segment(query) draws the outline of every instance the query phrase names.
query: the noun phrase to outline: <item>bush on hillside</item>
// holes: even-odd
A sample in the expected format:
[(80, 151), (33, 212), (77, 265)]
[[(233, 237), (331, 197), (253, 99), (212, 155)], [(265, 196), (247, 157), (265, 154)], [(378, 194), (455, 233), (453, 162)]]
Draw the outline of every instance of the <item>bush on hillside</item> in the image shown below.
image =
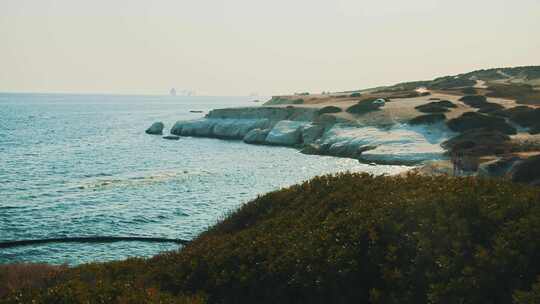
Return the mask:
[(436, 113), (435, 114), (431, 114), (421, 115), (414, 118), (409, 121), (409, 124), (413, 125), (428, 124), (432, 124), (440, 122), (446, 120), (446, 116), (444, 114)]
[(430, 82), (430, 83), (427, 88), (434, 89), (450, 89), (470, 86), (474, 85), (476, 82), (465, 77), (447, 76), (443, 77), (441, 77), (437, 78)]
[(421, 112), (426, 113), (441, 113), (448, 112), (450, 108), (456, 108), (457, 106), (450, 101), (446, 100), (441, 100), (443, 101), (438, 101), (430, 102), (426, 104), (420, 105), (414, 108)]
[(468, 105), (475, 108), (480, 108), (486, 104), (487, 102), (487, 100), (485, 96), (479, 95), (466, 95), (459, 99), (461, 101), (467, 105)]
[(492, 85), (487, 88), (491, 91), (486, 96), (497, 97), (510, 98), (515, 99), (518, 103), (525, 104), (532, 104), (536, 105), (540, 104), (540, 92), (536, 91), (531, 85), (525, 84), (514, 84), (502, 84)]
[(359, 115), (374, 111), (379, 110), (379, 108), (383, 106), (383, 104), (373, 103), (377, 99), (372, 98), (360, 101), (356, 104), (348, 108), (347, 108), (346, 112), (353, 114)]
[(540, 155), (536, 155), (538, 156), (533, 156), (517, 164), (512, 170), (512, 179), (514, 182), (527, 183), (535, 183), (540, 184)]
[(481, 106), (478, 110), (478, 112), (483, 113), (491, 113), (503, 110), (506, 108), (500, 104), (487, 102), (485, 104)]
[(540, 134), (540, 122), (530, 127), (529, 132), (532, 135)]
[(540, 121), (540, 110), (538, 107), (537, 109), (529, 108), (525, 109), (525, 107), (515, 111), (510, 115), (509, 119), (513, 122), (523, 127), (531, 127), (539, 123)]
[(320, 115), (330, 113), (337, 113), (342, 112), (342, 109), (338, 107), (334, 106), (327, 106), (320, 109), (319, 109), (317, 113)]
[(462, 89), (462, 93), (470, 95), (473, 95), (477, 93), (476, 89), (473, 87), (469, 87)]
[(460, 153), (465, 155), (480, 156), (498, 154), (503, 154), (508, 152), (513, 149), (510, 143), (510, 138), (508, 135), (498, 131), (482, 129), (472, 129), (465, 132), (444, 142), (441, 146), (448, 150), (452, 154)]
[(488, 179), (408, 176), (404, 177), (373, 177), (366, 174), (341, 174), (337, 176), (322, 176), (290, 188), (265, 195), (245, 205), (229, 217), (200, 236), (181, 251), (162, 254), (150, 259), (130, 259), (125, 261), (78, 266), (65, 272), (45, 288), (17, 292), (7, 302), (29, 303), (33, 297), (36, 303), (138, 302), (187, 303), (308, 303), (510, 303), (514, 299), (525, 300), (534, 295), (530, 291), (537, 286), (540, 269), (540, 214), (539, 189), (500, 180)]
[(478, 129), (485, 129), (494, 131), (498, 131), (507, 134), (515, 134), (517, 133), (516, 129), (508, 124), (504, 118), (494, 116), (490, 116), (483, 114), (475, 112), (466, 112), (459, 117), (452, 119), (447, 122), (447, 126), (452, 130), (456, 132), (464, 132), (469, 130)]
[(532, 108), (527, 106), (516, 106), (516, 107), (504, 109), (492, 112), (491, 114), (494, 115), (507, 118), (511, 118), (511, 117), (520, 113), (525, 113), (535, 109)]

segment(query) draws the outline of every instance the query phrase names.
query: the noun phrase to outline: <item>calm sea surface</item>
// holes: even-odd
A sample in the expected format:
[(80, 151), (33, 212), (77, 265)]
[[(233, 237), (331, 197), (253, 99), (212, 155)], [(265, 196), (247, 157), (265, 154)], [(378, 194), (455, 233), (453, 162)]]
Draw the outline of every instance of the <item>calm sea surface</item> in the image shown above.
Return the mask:
[[(193, 109), (207, 111), (214, 108), (255, 105), (249, 97), (191, 97), (43, 94), (0, 94), (0, 241), (81, 236), (142, 236), (191, 239), (221, 217), (260, 194), (303, 181), (317, 175), (342, 171), (365, 171), (379, 174), (400, 172), (407, 168), (396, 166), (368, 166), (349, 159), (304, 155), (292, 148), (246, 145), (238, 141), (183, 137), (178, 141), (167, 141), (158, 136), (145, 135), (144, 131), (153, 121), (164, 121), (167, 131), (176, 120), (196, 119), (205, 115), (188, 112)], [(123, 259), (130, 256), (150, 256), (162, 251), (178, 249), (178, 245), (135, 242), (122, 242), (105, 244), (52, 244), (4, 249), (0, 249), (0, 264), (22, 261), (77, 264), (86, 262)]]

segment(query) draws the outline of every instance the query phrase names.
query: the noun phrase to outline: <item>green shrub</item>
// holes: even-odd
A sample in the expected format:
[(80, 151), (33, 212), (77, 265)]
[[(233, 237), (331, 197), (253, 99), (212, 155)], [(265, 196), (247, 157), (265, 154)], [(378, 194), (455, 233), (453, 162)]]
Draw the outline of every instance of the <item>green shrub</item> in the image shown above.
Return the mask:
[(515, 128), (511, 126), (506, 122), (504, 118), (494, 116), (490, 116), (483, 114), (475, 112), (467, 112), (457, 118), (452, 119), (447, 122), (447, 126), (452, 130), (456, 132), (462, 132), (475, 129), (485, 129), (489, 130), (498, 131), (507, 134), (516, 134), (517, 132)]
[(446, 76), (445, 77), (441, 77), (433, 80), (428, 86), (428, 88), (433, 89), (450, 89), (463, 87), (472, 86), (477, 82), (466, 77)]
[(530, 127), (529, 132), (529, 133), (533, 135), (540, 134), (540, 123), (538, 123)]
[(443, 121), (447, 118), (444, 114), (437, 113), (435, 114), (431, 114), (421, 115), (414, 118), (409, 121), (409, 124), (413, 125), (426, 124), (432, 124)]
[(477, 93), (476, 89), (473, 87), (469, 87), (462, 89), (462, 93), (470, 95), (473, 95)]
[(491, 113), (506, 109), (501, 104), (487, 102), (480, 107), (479, 108), (478, 112), (483, 113)]
[(525, 104), (532, 104), (536, 105), (540, 104), (540, 92), (536, 91), (531, 85), (525, 84), (499, 84), (497, 85), (491, 85), (488, 89), (491, 91), (486, 96), (497, 97), (510, 98), (515, 99), (518, 103)]
[(419, 111), (425, 113), (441, 113), (448, 112), (450, 108), (456, 108), (457, 106), (450, 101), (446, 100), (441, 100), (443, 101), (438, 101), (432, 102), (414, 107)]
[(274, 105), (293, 104), (303, 104), (304, 102), (303, 98), (291, 99), (279, 96), (273, 96), (270, 100), (264, 103), (264, 105)]
[(346, 112), (353, 114), (359, 115), (378, 110), (383, 105), (374, 103), (375, 99), (368, 99), (360, 101), (358, 103), (348, 108), (347, 108)]
[(523, 107), (518, 110), (514, 111), (510, 116), (510, 120), (519, 125), (523, 127), (531, 127), (539, 123), (540, 121), (540, 109), (527, 108)]
[(46, 288), (39, 290), (22, 290), (6, 302), (28, 303), (32, 297), (39, 303), (157, 303), (204, 303), (439, 303), (511, 303), (513, 298), (520, 301), (533, 297), (529, 291), (536, 283), (540, 268), (540, 218), (539, 189), (500, 180), (488, 179), (409, 176), (405, 177), (371, 176), (364, 174), (341, 174), (336, 176), (322, 176), (292, 187), (265, 195), (245, 205), (229, 217), (200, 236), (181, 251), (162, 254), (150, 259), (131, 259), (120, 262), (83, 265), (69, 270)]
[(503, 154), (512, 149), (510, 142), (510, 138), (508, 135), (498, 131), (482, 129), (471, 129), (473, 130), (468, 130), (463, 133), (444, 142), (442, 146), (452, 154), (461, 153), (467, 155), (478, 156), (498, 154)]
[(320, 115), (328, 113), (337, 113), (342, 112), (342, 109), (338, 107), (334, 106), (327, 106), (318, 110), (318, 114)]
[(485, 96), (479, 95), (466, 95), (459, 99), (461, 101), (467, 105), (468, 105), (475, 108), (480, 108), (486, 104), (487, 102), (487, 100)]
[(538, 156), (533, 156), (517, 164), (512, 170), (512, 180), (516, 182), (527, 183), (537, 182), (538, 184), (540, 181), (540, 155), (536, 155)]

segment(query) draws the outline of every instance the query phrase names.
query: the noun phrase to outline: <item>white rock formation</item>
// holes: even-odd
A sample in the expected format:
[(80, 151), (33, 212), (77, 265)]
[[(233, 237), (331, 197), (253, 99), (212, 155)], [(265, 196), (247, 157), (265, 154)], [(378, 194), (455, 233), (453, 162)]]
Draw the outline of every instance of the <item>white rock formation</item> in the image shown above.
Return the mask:
[(389, 129), (381, 129), (373, 127), (357, 127), (337, 124), (324, 134), (324, 135), (318, 142), (325, 150), (325, 154), (354, 157), (358, 156), (362, 160), (369, 162), (402, 164), (415, 163), (427, 160), (434, 160), (442, 158), (445, 151), (439, 144), (447, 138), (445, 130), (434, 132), (421, 127), (412, 128), (407, 125), (398, 125)]
[(278, 145), (291, 146), (299, 144), (302, 142), (302, 128), (310, 123), (303, 121), (297, 121), (283, 120), (276, 123), (271, 130), (266, 138), (265, 142), (269, 144)]
[(270, 129), (263, 129), (255, 128), (257, 129), (253, 129), (246, 134), (243, 139), (244, 142), (250, 144), (264, 144), (267, 136), (270, 131)]
[(322, 125), (314, 124), (310, 124), (303, 126), (301, 130), (302, 143), (305, 144), (310, 144), (314, 142), (321, 137), (324, 131), (324, 127)]

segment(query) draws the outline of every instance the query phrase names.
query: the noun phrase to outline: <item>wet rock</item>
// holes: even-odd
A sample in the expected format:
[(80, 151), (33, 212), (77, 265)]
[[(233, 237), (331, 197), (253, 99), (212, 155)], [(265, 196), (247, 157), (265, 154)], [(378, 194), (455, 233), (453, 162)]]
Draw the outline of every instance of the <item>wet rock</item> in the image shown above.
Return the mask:
[(310, 124), (305, 126), (304, 126), (301, 131), (302, 135), (302, 140), (303, 144), (310, 144), (314, 142), (321, 137), (324, 131), (324, 127), (320, 125), (314, 124)]
[(300, 151), (301, 153), (311, 155), (317, 155), (322, 154), (321, 151), (320, 145), (314, 144), (306, 144)]
[(246, 134), (243, 139), (244, 142), (250, 144), (264, 144), (267, 136), (270, 131), (270, 129), (265, 129), (255, 128), (257, 129), (253, 129)]
[(146, 134), (157, 135), (161, 135), (163, 132), (164, 124), (161, 122), (154, 122), (145, 132)]
[(308, 124), (307, 122), (292, 121), (286, 120), (277, 122), (266, 137), (266, 143), (276, 145), (293, 146), (301, 143), (302, 138), (302, 133), (301, 131), (302, 127)]

